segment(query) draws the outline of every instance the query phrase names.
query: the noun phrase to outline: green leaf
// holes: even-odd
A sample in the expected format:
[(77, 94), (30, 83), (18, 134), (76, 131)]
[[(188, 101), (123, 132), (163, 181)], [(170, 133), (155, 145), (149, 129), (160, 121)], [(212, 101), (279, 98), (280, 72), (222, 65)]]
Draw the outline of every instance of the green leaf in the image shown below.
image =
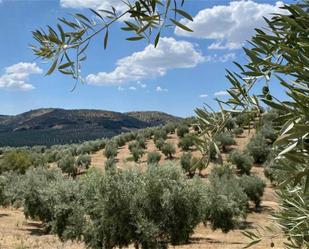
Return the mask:
[(58, 62), (58, 57), (57, 60), (56, 58), (52, 64), (52, 66), (51, 66), (46, 74), (46, 76), (52, 74), (57, 66)]
[(160, 32), (159, 32), (156, 37), (155, 39), (154, 46), (156, 48), (159, 42), (160, 38)]
[(134, 37), (130, 37), (125, 40), (132, 41), (136, 41), (140, 40), (144, 38), (143, 36), (138, 36)]
[(104, 39), (104, 49), (108, 48), (107, 47), (108, 42), (109, 32), (107, 28)]
[(170, 19), (175, 25), (184, 30), (189, 32), (193, 32), (193, 30), (192, 30), (183, 24), (175, 20), (170, 18)]
[(193, 19), (191, 15), (184, 11), (180, 9), (173, 9), (173, 10), (182, 16), (191, 21), (193, 21)]

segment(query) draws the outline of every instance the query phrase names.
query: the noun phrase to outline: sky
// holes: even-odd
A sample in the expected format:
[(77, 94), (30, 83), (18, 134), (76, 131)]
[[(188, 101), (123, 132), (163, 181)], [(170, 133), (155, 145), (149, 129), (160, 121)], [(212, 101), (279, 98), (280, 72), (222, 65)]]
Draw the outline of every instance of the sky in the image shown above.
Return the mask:
[(68, 17), (72, 13), (79, 12), (91, 15), (88, 8), (101, 9), (113, 5), (121, 11), (123, 7), (120, 0), (0, 0), (0, 28), (1, 32), (0, 47), (0, 114), (12, 115), (39, 108), (92, 109), (110, 110), (119, 112), (152, 110), (165, 112), (182, 117), (193, 115), (195, 108), (202, 107), (204, 102), (210, 105), (215, 105), (214, 97), (224, 97), (229, 84), (225, 77), (225, 69), (236, 69), (232, 61), (245, 62), (245, 58), (242, 48), (254, 33), (254, 28), (260, 28), (266, 25), (262, 16), (270, 17), (272, 13), (283, 11), (279, 7), (292, 1), (252, 0), (224, 1), (220, 0), (185, 0), (185, 10), (194, 17), (194, 23), (185, 23), (195, 32), (189, 33), (176, 28), (165, 29), (157, 48), (145, 41), (132, 42), (126, 41), (127, 34), (121, 31), (122, 24), (118, 21), (109, 32), (109, 47), (104, 51), (103, 44), (104, 34), (98, 35), (89, 47), (87, 54), (88, 60), (83, 64), (82, 72), (85, 82), (79, 84), (75, 90), (71, 91), (75, 84), (74, 80), (59, 73), (55, 73), (50, 76), (45, 76), (48, 69), (48, 64), (36, 59), (28, 45), (35, 43), (31, 32), (39, 28), (43, 28), (47, 25), (55, 26), (58, 17)]

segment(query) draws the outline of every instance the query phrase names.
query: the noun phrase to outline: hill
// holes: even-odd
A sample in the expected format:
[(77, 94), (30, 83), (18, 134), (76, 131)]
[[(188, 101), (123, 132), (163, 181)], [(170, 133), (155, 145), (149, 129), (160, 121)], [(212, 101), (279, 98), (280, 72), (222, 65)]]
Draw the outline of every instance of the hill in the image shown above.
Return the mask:
[(105, 137), (111, 137), (121, 133), (143, 128), (156, 126), (164, 124), (168, 122), (177, 122), (182, 119), (177, 117), (160, 112), (135, 112), (123, 113), (100, 110), (89, 110), (85, 109), (71, 110), (49, 108), (47, 109), (40, 109), (34, 110), (13, 116), (8, 116), (0, 115), (0, 146), (22, 146), (45, 145), (75, 143)]

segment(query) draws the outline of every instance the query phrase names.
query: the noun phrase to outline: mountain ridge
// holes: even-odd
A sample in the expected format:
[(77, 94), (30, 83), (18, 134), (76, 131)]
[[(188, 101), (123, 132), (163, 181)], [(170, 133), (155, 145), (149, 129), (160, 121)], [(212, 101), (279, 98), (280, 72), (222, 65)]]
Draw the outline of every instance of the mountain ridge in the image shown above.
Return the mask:
[(183, 119), (163, 112), (153, 111), (145, 111), (127, 112), (123, 113), (96, 109), (75, 109), (47, 108), (41, 108), (14, 115), (0, 115), (0, 146), (19, 146), (48, 145), (80, 142), (105, 137), (111, 137), (124, 132), (161, 125), (171, 122), (177, 122)]

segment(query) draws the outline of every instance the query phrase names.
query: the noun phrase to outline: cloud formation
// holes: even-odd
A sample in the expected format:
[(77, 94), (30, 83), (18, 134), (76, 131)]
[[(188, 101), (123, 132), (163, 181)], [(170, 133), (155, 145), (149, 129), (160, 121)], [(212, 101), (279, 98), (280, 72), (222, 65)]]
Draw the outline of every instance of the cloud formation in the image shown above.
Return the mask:
[(168, 89), (166, 88), (162, 88), (161, 86), (157, 86), (156, 89), (157, 92), (168, 92)]
[(33, 74), (40, 74), (44, 71), (35, 64), (37, 63), (33, 63), (21, 62), (16, 64), (15, 64), (4, 69), (4, 73), (0, 77), (0, 89), (22, 90), (24, 91), (31, 90), (35, 88), (31, 83), (28, 83), (29, 76)]
[(96, 74), (91, 74), (86, 77), (86, 82), (90, 84), (102, 86), (113, 85), (120, 85), (131, 82), (135, 82), (147, 79), (152, 79), (160, 76), (164, 76), (169, 70), (177, 69), (192, 68), (205, 61), (205, 57), (196, 48), (192, 43), (185, 41), (178, 41), (173, 38), (162, 37), (156, 49), (151, 43), (142, 51), (136, 52), (131, 55), (118, 60), (116, 68), (111, 72), (100, 72)]
[(207, 98), (208, 96), (208, 94), (200, 94), (200, 96), (198, 97), (203, 98)]
[(121, 12), (125, 10), (126, 8), (126, 6), (122, 1), (118, 0), (60, 0), (60, 3), (61, 7), (66, 8), (86, 8), (101, 9), (105, 9), (110, 10), (112, 5), (114, 7), (117, 8), (115, 9)]
[(214, 95), (216, 97), (220, 97), (229, 95), (228, 94), (228, 92), (226, 91), (217, 91), (219, 92), (215, 92)]
[(242, 0), (238, 1), (232, 1), (227, 5), (219, 5), (201, 10), (194, 18), (194, 22), (190, 22), (186, 20), (180, 21), (185, 24), (194, 31), (192, 33), (176, 28), (175, 32), (177, 35), (202, 39), (215, 40), (209, 47), (209, 49), (240, 49), (244, 44), (254, 33), (254, 29), (263, 27), (266, 24), (262, 17), (270, 17), (274, 13), (283, 13), (284, 10), (279, 8), (283, 6), (283, 2), (279, 1), (273, 5), (265, 3), (258, 3), (251, 0)]

